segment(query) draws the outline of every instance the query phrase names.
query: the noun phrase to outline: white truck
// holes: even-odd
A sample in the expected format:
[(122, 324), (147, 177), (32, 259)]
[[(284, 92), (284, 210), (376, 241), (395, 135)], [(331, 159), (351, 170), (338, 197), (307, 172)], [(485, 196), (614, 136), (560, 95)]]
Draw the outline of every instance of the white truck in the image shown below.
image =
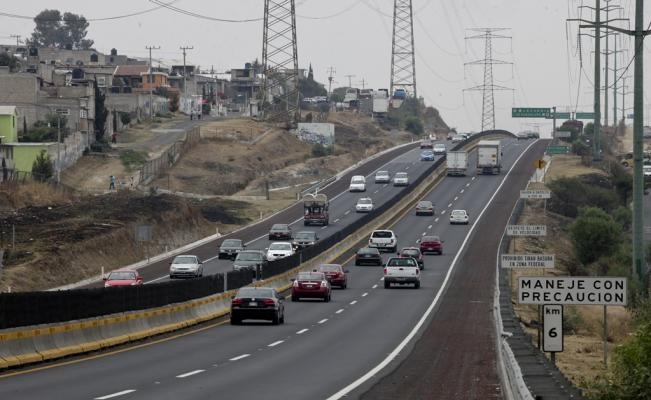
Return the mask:
[(393, 284), (413, 284), (414, 288), (416, 289), (420, 288), (420, 269), (417, 260), (411, 257), (392, 257), (387, 262), (384, 268), (384, 287), (388, 289)]
[(395, 253), (397, 249), (397, 238), (394, 232), (390, 230), (374, 230), (369, 238), (369, 242), (368, 247), (376, 248), (380, 251), (384, 250), (386, 251)]
[(446, 155), (447, 175), (452, 176), (465, 176), (468, 168), (468, 155), (467, 151), (448, 151)]
[(498, 140), (480, 140), (477, 146), (477, 152), (478, 156), (477, 163), (477, 174), (501, 174), (502, 154), (501, 142)]

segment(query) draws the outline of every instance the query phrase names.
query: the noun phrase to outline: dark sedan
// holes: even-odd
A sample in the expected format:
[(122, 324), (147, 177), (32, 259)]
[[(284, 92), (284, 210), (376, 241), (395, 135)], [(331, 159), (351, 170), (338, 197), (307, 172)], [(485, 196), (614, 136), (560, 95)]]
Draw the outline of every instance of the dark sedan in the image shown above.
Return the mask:
[(274, 224), (270, 230), (268, 236), (269, 240), (292, 240), (292, 232), (291, 227), (287, 224)]
[(246, 247), (241, 239), (226, 239), (221, 243), (219, 250), (218, 258), (220, 259), (224, 258), (231, 259), (235, 259), (237, 255), (240, 251), (244, 250)]
[(430, 201), (425, 201), (427, 200), (423, 201), (420, 201), (417, 203), (415, 211), (416, 215), (434, 215), (435, 211), (434, 208), (434, 204)]
[(369, 247), (363, 247), (358, 250), (355, 256), (355, 265), (359, 266), (364, 264), (368, 265), (372, 265), (383, 266), (383, 261), (381, 255), (378, 249)]
[(299, 250), (314, 245), (318, 241), (318, 237), (315, 231), (299, 231), (294, 235), (293, 239), (292, 244), (294, 248)]
[(424, 267), (424, 260), (421, 252), (419, 248), (415, 247), (406, 247), (402, 249), (401, 249), (399, 253), (399, 257), (404, 258), (411, 257), (409, 258), (414, 258), (418, 263), (420, 269), (422, 270)]
[(237, 294), (231, 299), (231, 310), (230, 321), (232, 325), (240, 325), (244, 319), (265, 320), (270, 320), (275, 325), (284, 323), (284, 303), (283, 298), (274, 288), (260, 287), (245, 287), (238, 290)]

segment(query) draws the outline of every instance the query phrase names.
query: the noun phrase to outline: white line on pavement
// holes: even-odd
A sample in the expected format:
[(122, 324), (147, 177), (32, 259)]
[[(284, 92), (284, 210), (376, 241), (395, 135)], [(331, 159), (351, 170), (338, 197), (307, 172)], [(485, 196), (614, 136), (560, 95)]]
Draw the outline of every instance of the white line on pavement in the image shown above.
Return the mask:
[(377, 190), (373, 193), (376, 194), (380, 191), (378, 190)]
[(352, 301), (348, 304), (353, 305), (357, 303), (357, 300), (354, 300)]
[[(368, 294), (368, 292), (366, 292), (362, 294), (362, 297), (366, 297)], [(377, 284), (373, 286), (373, 290), (375, 287), (376, 289), (378, 285)]]
[(298, 331), (295, 333), (299, 335), (304, 333), (308, 331), (309, 330), (308, 328), (304, 328), (304, 329)]
[(321, 319), (323, 320), (318, 321), (318, 324), (322, 324), (328, 321), (327, 317), (326, 319)]
[(274, 347), (284, 342), (284, 340), (280, 340), (275, 342), (274, 342), (268, 345), (268, 347)]
[(470, 185), (470, 183), (466, 183), (466, 187), (469, 187)]
[(229, 361), (237, 361), (246, 358), (250, 356), (250, 354), (243, 354), (238, 356), (229, 359)]
[(452, 203), (449, 203), (448, 206), (448, 208), (452, 206)]
[(464, 193), (465, 189), (461, 189), (460, 192), (460, 193)]
[(344, 310), (345, 309), (340, 309), (338, 310), (334, 313), (338, 314), (342, 313)]
[(108, 395), (100, 397), (96, 397), (95, 400), (104, 400), (120, 396), (135, 392), (137, 390), (130, 389), (128, 390), (123, 390), (125, 391), (118, 392)]
[(327, 226), (324, 226), (321, 228), (322, 230), (327, 228)]
[(345, 215), (348, 215), (351, 211), (352, 210), (347, 210), (345, 213)]
[(473, 175), (472, 180), (475, 180), (476, 178), (476, 176), (474, 176)]
[(443, 210), (441, 213), (441, 215), (445, 214), (446, 212), (446, 210)]
[(458, 200), (458, 196), (455, 196), (454, 201)]
[(182, 374), (176, 376), (176, 378), (184, 378), (195, 375), (206, 371), (205, 370), (200, 370), (196, 370)]
[(145, 282), (145, 284), (151, 283), (162, 280), (168, 277), (168, 275), (166, 275), (164, 276), (150, 280), (150, 281)]
[(340, 219), (335, 219), (334, 222), (336, 223), (340, 221)]
[(423, 232), (422, 235), (422, 236), (426, 236), (427, 232)]
[(435, 220), (435, 222), (438, 222), (439, 220), (438, 216)]
[(432, 227), (432, 225), (429, 225), (427, 229), (431, 229)]

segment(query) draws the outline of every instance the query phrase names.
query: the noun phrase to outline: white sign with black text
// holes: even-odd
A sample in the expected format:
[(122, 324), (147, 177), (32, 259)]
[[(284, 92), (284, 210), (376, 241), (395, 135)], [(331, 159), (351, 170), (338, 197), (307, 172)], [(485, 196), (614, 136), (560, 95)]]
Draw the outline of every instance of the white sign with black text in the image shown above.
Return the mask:
[(550, 199), (551, 197), (551, 192), (548, 190), (520, 190), (520, 198), (523, 199)]
[(627, 305), (627, 278), (621, 277), (536, 277), (520, 276), (518, 280), (518, 304), (539, 304), (590, 305)]
[(543, 352), (561, 352), (564, 350), (563, 329), (563, 305), (543, 305)]
[(555, 256), (552, 254), (501, 254), (501, 264), (502, 268), (554, 268), (555, 264)]
[(547, 232), (547, 228), (546, 225), (507, 225), (507, 236), (546, 236)]

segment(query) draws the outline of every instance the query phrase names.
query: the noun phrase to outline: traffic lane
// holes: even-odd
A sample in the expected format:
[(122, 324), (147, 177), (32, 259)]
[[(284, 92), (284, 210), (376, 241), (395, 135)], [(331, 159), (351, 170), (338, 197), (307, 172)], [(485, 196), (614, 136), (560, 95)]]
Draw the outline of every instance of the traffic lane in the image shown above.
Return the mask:
[[(293, 220), (302, 216), (303, 211), (302, 204), (296, 203), (291, 206), (281, 211), (267, 220), (249, 225), (236, 232), (225, 235), (219, 238), (199, 246), (191, 251), (203, 259), (207, 259), (214, 255), (220, 244), (224, 239), (238, 237), (242, 238), (247, 241), (251, 240), (268, 231), (270, 226), (276, 223), (282, 223), (287, 220)], [(419, 147), (417, 143), (400, 148), (395, 149), (371, 160), (348, 172), (339, 179), (320, 190), (331, 198), (347, 190), (351, 176), (358, 174), (367, 175), (381, 168), (387, 163), (392, 160), (399, 157), (405, 153), (412, 152)], [(168, 273), (170, 264), (173, 257), (169, 257), (165, 259), (142, 268), (139, 270), (145, 281), (151, 280), (162, 276)], [(100, 281), (83, 286), (83, 288), (99, 287), (104, 284)]]

